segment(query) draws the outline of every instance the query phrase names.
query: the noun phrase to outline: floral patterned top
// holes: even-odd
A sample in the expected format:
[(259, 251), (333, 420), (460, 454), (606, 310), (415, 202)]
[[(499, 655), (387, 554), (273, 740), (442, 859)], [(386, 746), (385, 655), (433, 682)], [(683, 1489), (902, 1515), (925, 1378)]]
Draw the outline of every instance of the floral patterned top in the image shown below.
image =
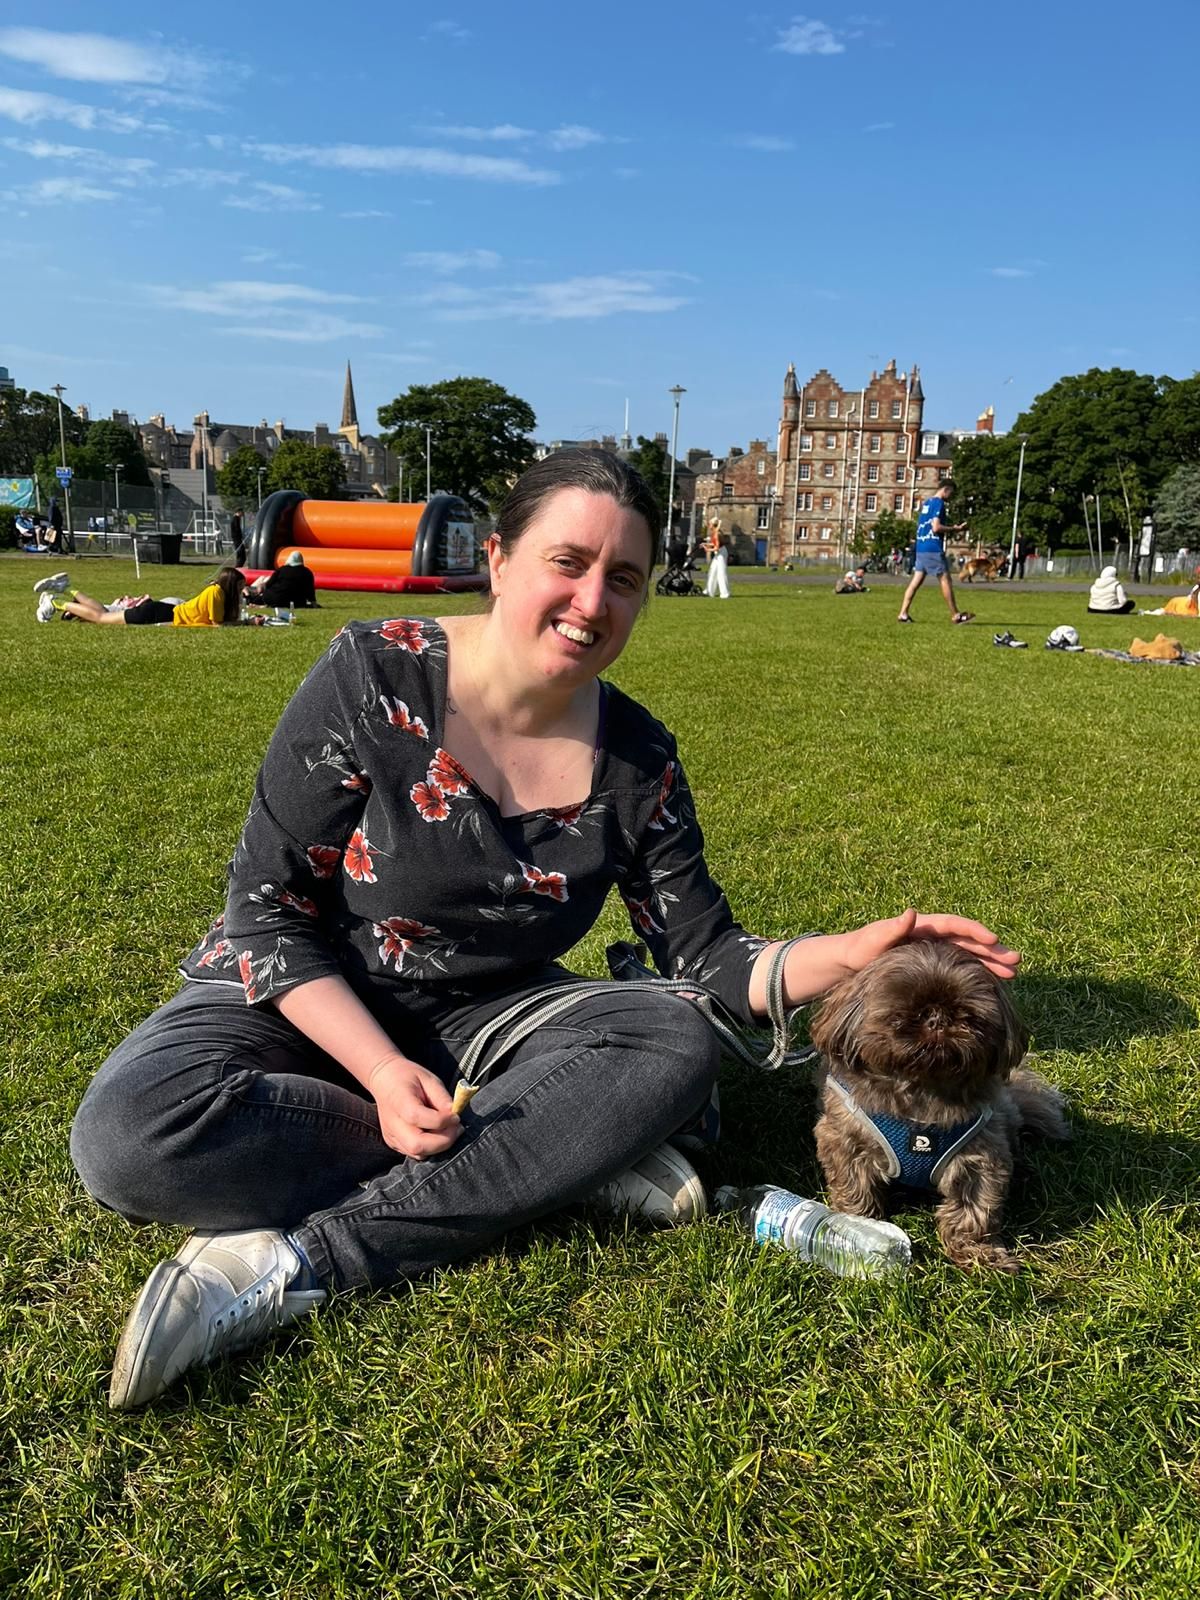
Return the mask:
[(744, 934), (705, 866), (702, 835), (672, 735), (641, 706), (610, 684), (601, 682), (601, 725), (590, 793), (577, 804), (507, 818), (442, 746), (447, 684), (447, 635), (433, 619), (352, 623), (338, 634), (287, 705), (267, 750), (243, 832), (230, 864), (226, 910), (180, 968), (187, 979), (241, 984), (251, 1005), (318, 977), (341, 974), (381, 1021), (397, 1009), (410, 1014), (483, 997), (560, 958), (592, 928), (614, 884), (661, 973), (703, 982), (736, 1016), (751, 1023), (747, 994), (750, 969), (766, 941)]

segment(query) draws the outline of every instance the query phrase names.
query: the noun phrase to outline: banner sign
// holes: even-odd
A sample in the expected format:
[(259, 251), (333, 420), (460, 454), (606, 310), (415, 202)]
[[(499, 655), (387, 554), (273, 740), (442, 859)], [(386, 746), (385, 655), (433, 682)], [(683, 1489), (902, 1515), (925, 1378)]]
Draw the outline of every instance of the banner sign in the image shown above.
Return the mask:
[(20, 508), (34, 507), (36, 503), (34, 481), (32, 477), (0, 479), (0, 504)]

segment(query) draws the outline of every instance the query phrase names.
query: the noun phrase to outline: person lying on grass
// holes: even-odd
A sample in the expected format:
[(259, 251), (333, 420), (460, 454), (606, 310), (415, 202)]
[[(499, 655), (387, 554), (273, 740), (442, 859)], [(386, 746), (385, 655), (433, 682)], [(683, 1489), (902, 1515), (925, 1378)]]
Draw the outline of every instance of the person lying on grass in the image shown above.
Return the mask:
[(241, 622), (241, 599), (247, 581), (240, 570), (227, 566), (193, 598), (177, 603), (152, 599), (148, 595), (140, 597), (131, 605), (121, 610), (110, 610), (102, 603), (76, 589), (68, 587), (69, 577), (64, 573), (42, 580), (34, 586), (39, 596), (38, 620), (50, 620), (55, 614), (81, 621), (111, 625), (171, 624), (182, 627), (233, 625)]
[[(700, 828), (672, 734), (644, 708), (600, 676), (620, 655), (647, 597), (660, 519), (643, 479), (611, 453), (559, 452), (530, 467), (513, 488), (487, 547), (492, 609), (481, 615), (354, 622), (340, 632), (285, 708), (268, 749), (230, 869), (225, 911), (183, 963), (184, 987), (116, 1049), (88, 1088), (71, 1129), (71, 1157), (93, 1198), (131, 1221), (179, 1224), (197, 1231), (149, 1276), (124, 1325), (114, 1363), (109, 1404), (124, 1409), (150, 1402), (186, 1370), (252, 1343), (319, 1306), (332, 1291), (393, 1285), (475, 1254), (511, 1230), (586, 1199), (609, 1213), (677, 1225), (705, 1214), (705, 1191), (671, 1138), (711, 1108), (719, 1040), (701, 1011), (670, 987), (584, 983), (557, 963), (594, 925), (614, 884), (661, 972), (707, 992), (747, 1026), (769, 1015), (767, 974), (779, 952), (783, 1000), (793, 1008), (906, 939), (947, 939), (1008, 978), (1020, 959), (977, 921), (908, 912), (849, 931), (779, 944), (744, 932), (706, 866)], [(451, 1095), (463, 1055), (481, 1028), (520, 1001), (553, 998), (559, 1014), (492, 1042), (471, 1108), (458, 1112)]]

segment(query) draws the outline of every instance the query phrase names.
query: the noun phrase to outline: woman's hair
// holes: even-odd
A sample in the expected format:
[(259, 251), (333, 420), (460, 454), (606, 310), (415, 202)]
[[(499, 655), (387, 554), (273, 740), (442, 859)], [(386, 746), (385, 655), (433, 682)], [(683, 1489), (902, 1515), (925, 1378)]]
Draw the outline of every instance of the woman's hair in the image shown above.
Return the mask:
[(494, 532), (503, 553), (509, 557), (525, 531), (555, 493), (574, 488), (613, 498), (617, 504), (641, 516), (647, 527), (652, 562), (658, 543), (661, 514), (655, 500), (643, 478), (617, 456), (606, 450), (568, 450), (556, 452), (531, 465), (516, 481), (505, 500)]
[(223, 625), (230, 625), (239, 623), (241, 619), (242, 597), (246, 584), (246, 579), (242, 571), (235, 567), (229, 566), (221, 569), (213, 580), (222, 593), (224, 605), (222, 621)]

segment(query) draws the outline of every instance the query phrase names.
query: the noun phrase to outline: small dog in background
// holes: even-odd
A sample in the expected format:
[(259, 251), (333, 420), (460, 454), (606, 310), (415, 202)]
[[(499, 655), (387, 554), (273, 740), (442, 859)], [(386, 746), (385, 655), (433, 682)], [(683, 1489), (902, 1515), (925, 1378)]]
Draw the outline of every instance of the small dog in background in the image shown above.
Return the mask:
[(885, 1195), (893, 1183), (932, 1190), (942, 1198), (935, 1217), (945, 1253), (955, 1265), (1016, 1271), (1020, 1263), (1001, 1241), (1001, 1227), (1019, 1133), (1025, 1127), (1056, 1139), (1070, 1138), (1062, 1095), (1036, 1073), (1020, 1067), (1029, 1038), (1002, 983), (974, 958), (942, 941), (913, 941), (886, 952), (865, 969), (842, 980), (821, 1001), (811, 1026), (811, 1039), (821, 1056), (817, 1080), (822, 1107), (815, 1131), (817, 1151), (833, 1209), (863, 1216), (883, 1216)]

